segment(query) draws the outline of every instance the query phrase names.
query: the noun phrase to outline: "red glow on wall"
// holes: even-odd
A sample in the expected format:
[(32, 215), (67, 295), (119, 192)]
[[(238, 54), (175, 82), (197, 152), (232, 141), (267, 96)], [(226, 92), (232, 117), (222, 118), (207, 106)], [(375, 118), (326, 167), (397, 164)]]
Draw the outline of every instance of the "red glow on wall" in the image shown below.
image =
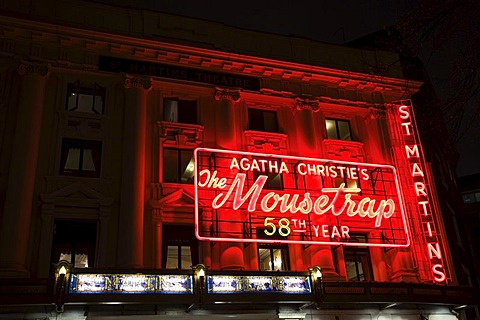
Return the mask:
[[(199, 240), (275, 243), (289, 243), (394, 247), (409, 247), (409, 237), (396, 170), (393, 166), (331, 160), (203, 148), (196, 148), (195, 153), (195, 215), (196, 235)], [(350, 235), (356, 233), (369, 233), (368, 242), (355, 242)]]

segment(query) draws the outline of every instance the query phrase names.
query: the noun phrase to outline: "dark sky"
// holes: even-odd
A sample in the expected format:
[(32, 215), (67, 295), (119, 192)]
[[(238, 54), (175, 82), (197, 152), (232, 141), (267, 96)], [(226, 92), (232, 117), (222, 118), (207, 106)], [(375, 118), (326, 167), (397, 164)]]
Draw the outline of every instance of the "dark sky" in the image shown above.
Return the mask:
[[(216, 0), (206, 1), (166, 0), (97, 0), (100, 2), (159, 11), (219, 22), (236, 27), (286, 35), (292, 35), (331, 43), (342, 44), (379, 30), (383, 27), (396, 24), (403, 14), (415, 8), (419, 0), (339, 0), (335, 1), (311, 0), (290, 1), (286, 0), (246, 0), (233, 2)], [(440, 99), (446, 98), (449, 90), (445, 86), (449, 71), (447, 67), (452, 56), (448, 50), (432, 52), (426, 50), (421, 57), (429, 72)], [(476, 137), (468, 137), (457, 143), (457, 149), (460, 153), (460, 161), (457, 171), (459, 176), (480, 172), (480, 148), (475, 147), (480, 138), (480, 128)]]

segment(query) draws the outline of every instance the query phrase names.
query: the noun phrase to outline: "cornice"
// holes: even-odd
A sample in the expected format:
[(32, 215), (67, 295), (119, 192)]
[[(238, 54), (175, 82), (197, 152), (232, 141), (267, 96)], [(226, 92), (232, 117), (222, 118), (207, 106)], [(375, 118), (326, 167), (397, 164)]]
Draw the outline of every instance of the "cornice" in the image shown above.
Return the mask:
[[(145, 61), (184, 66), (259, 77), (270, 80), (289, 81), (295, 80), (301, 82), (312, 84), (324, 83), (329, 85), (352, 90), (371, 91), (382, 91), (403, 92), (407, 91), (411, 94), (418, 91), (422, 83), (417, 81), (368, 74), (285, 61), (201, 48), (192, 46), (182, 45), (122, 35), (77, 28), (38, 21), (28, 20), (13, 17), (3, 16), (3, 38), (15, 37), (19, 41), (24, 40), (48, 42), (55, 45), (75, 47), (81, 46), (90, 53), (101, 54)], [(24, 36), (29, 34), (30, 38), (18, 39), (17, 31)], [(59, 62), (52, 61), (52, 67)]]

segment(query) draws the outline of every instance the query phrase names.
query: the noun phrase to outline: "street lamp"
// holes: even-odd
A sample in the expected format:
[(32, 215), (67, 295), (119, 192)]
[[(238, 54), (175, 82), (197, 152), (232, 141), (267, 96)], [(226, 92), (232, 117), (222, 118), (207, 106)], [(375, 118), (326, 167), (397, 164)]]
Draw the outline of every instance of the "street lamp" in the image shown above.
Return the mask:
[(61, 314), (64, 310), (64, 297), (70, 275), (71, 264), (67, 260), (62, 260), (56, 264), (55, 273), (54, 294), (55, 298), (56, 312)]
[(318, 266), (314, 266), (310, 268), (309, 267), (310, 277), (311, 277), (314, 296), (317, 306), (323, 301), (323, 284), (322, 277), (323, 277), (321, 268)]

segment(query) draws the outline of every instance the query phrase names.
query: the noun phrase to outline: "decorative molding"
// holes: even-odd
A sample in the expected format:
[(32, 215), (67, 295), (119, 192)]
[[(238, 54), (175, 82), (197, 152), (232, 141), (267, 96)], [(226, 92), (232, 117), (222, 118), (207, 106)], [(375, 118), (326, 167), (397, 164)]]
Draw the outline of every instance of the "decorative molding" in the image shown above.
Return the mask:
[(127, 75), (126, 74), (124, 81), (124, 88), (128, 89), (135, 88), (142, 88), (146, 90), (150, 89), (152, 85), (151, 79), (148, 77), (135, 77)]
[(239, 89), (228, 89), (224, 88), (216, 87), (214, 96), (215, 100), (219, 100), (224, 99), (232, 100), (234, 102), (238, 102), (241, 98), (241, 90)]
[(162, 121), (158, 121), (157, 125), (159, 129), (159, 134), (162, 141), (165, 145), (186, 146), (199, 146), (203, 141), (203, 137), (204, 127), (200, 125), (177, 123)]
[(294, 110), (300, 111), (301, 110), (310, 109), (314, 112), (318, 112), (320, 110), (319, 101), (320, 100), (314, 99), (296, 97), (294, 101)]
[(262, 152), (267, 153), (271, 152), (279, 154), (287, 154), (287, 135), (279, 133), (262, 132), (250, 130), (244, 131), (244, 134), (249, 152)]
[(37, 74), (41, 76), (48, 76), (48, 75), (50, 71), (51, 65), (46, 63), (42, 63), (32, 62), (23, 61), (18, 64), (17, 70), (20, 76), (25, 76), (31, 74)]
[(365, 117), (365, 120), (369, 120), (384, 119), (386, 118), (386, 115), (387, 111), (383, 108), (379, 107), (370, 107), (369, 106), (368, 111)]
[(327, 154), (327, 158), (332, 160), (337, 159), (341, 160), (350, 161), (363, 162), (365, 159), (364, 145), (362, 142), (342, 140), (329, 139), (325, 139), (324, 142), (325, 149)]

